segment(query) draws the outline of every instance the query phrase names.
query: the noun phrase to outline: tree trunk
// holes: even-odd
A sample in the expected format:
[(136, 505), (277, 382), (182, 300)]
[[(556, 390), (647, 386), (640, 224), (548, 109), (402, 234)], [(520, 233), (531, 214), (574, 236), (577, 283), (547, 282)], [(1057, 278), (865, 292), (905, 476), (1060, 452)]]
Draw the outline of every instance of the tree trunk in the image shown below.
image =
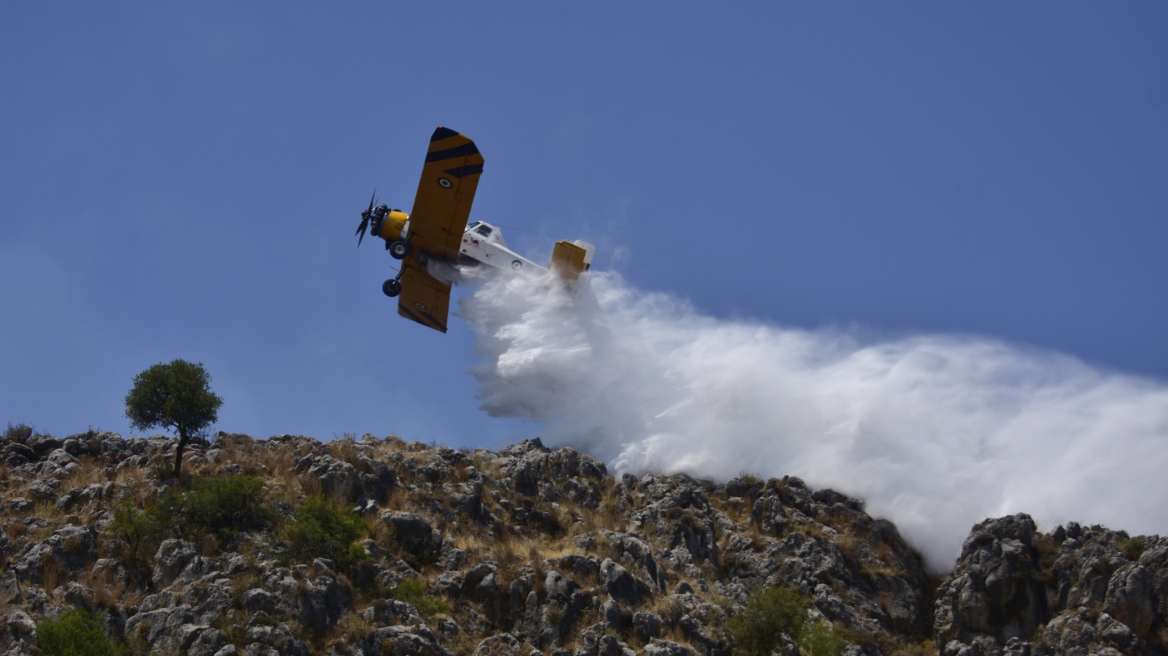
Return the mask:
[(182, 459), (184, 448), (188, 440), (185, 430), (180, 430), (180, 440), (176, 452), (173, 474), (176, 479), (181, 483), (181, 473)]

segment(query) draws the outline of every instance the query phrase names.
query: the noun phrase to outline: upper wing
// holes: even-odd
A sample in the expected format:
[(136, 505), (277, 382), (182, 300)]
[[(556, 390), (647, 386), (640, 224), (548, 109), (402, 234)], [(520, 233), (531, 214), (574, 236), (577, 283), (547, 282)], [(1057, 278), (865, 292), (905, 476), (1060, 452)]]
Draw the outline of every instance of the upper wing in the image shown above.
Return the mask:
[(402, 289), (399, 299), (398, 313), (402, 316), (445, 333), (447, 329), (448, 309), (451, 286), (436, 279), (418, 264), (417, 258), (412, 256), (403, 262), (404, 269), (401, 279)]
[(410, 239), (415, 251), (424, 251), (433, 257), (456, 260), (484, 161), (472, 140), (450, 129), (439, 127), (433, 133), (410, 218)]

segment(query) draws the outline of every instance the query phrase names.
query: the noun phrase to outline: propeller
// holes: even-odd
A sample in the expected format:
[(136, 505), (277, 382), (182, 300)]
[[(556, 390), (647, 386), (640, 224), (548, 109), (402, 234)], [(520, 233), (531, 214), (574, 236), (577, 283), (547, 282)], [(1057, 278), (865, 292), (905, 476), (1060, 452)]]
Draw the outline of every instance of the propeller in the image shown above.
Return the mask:
[(358, 229), (355, 234), (359, 237), (358, 246), (361, 244), (369, 222), (371, 218), (376, 196), (376, 188), (371, 197), (369, 208), (361, 213), (361, 222)]

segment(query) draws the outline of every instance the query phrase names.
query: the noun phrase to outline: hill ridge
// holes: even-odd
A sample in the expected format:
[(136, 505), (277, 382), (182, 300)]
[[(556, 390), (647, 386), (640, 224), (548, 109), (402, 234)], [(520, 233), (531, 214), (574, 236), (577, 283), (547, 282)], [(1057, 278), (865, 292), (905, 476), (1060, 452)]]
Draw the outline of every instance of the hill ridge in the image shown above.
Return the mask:
[[(129, 652), (208, 656), (296, 654), (431, 656), (729, 656), (761, 649), (749, 619), (758, 614), (778, 629), (764, 646), (767, 652), (866, 655), (901, 653), (970, 656), (1168, 652), (1168, 539), (1070, 523), (1044, 535), (1025, 514), (987, 520), (973, 527), (950, 574), (930, 579), (919, 556), (888, 521), (869, 517), (861, 502), (829, 489), (813, 490), (795, 476), (765, 480), (745, 473), (722, 484), (678, 474), (613, 477), (602, 462), (569, 447), (548, 448), (537, 438), (497, 450), (462, 449), (367, 435), (322, 442), (305, 436), (279, 435), (262, 440), (228, 432), (198, 444), (183, 458), (190, 481), (164, 480), (178, 440), (164, 436), (124, 439), (114, 433), (90, 431), (61, 439), (11, 427), (0, 443), (0, 652), (13, 656), (35, 653), (42, 633), (73, 607), (100, 612), (103, 634)], [(782, 626), (768, 613), (761, 591), (781, 588), (797, 612)]]

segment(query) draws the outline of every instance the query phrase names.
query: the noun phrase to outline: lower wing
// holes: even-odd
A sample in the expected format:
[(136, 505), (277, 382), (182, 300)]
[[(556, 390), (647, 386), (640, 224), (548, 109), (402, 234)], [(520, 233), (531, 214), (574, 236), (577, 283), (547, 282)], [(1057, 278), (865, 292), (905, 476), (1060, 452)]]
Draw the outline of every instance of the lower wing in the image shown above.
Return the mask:
[(402, 291), (399, 297), (398, 314), (423, 325), (447, 333), (448, 310), (451, 285), (438, 280), (429, 274), (418, 262), (416, 257), (410, 257), (403, 264), (405, 268), (401, 276)]

